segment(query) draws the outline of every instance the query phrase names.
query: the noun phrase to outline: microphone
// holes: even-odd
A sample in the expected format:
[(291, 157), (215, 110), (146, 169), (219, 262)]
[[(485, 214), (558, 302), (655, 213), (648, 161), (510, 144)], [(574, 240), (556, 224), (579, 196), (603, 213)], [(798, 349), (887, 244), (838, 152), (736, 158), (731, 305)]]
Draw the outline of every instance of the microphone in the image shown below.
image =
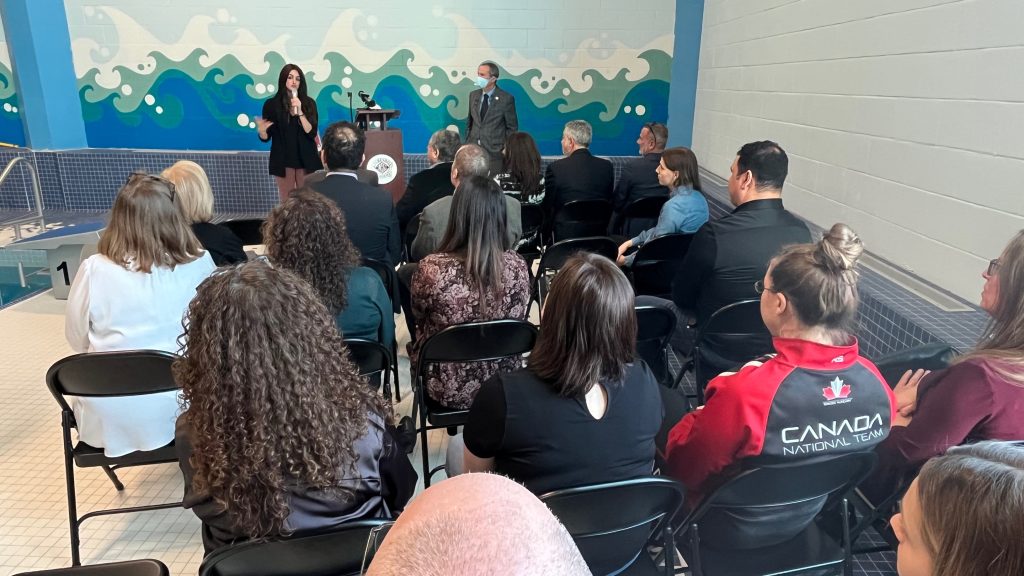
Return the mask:
[(371, 108), (377, 104), (373, 99), (371, 99), (369, 94), (364, 91), (358, 91), (358, 95), (363, 103), (367, 108)]
[[(292, 115), (298, 115), (300, 112), (299, 107), (292, 106), (291, 111)], [(297, 98), (297, 91), (292, 89), (291, 93), (292, 99)]]

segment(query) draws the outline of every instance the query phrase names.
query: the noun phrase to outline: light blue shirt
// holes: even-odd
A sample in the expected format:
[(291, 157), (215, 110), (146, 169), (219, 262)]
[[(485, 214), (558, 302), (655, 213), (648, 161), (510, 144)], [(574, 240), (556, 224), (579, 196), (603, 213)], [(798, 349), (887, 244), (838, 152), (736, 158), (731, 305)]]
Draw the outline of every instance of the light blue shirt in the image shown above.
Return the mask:
[[(638, 248), (648, 241), (667, 234), (680, 233), (691, 234), (696, 232), (709, 218), (709, 210), (707, 201), (703, 194), (690, 188), (676, 188), (671, 194), (670, 199), (662, 206), (656, 226), (642, 232), (632, 239), (633, 246)], [(629, 256), (626, 264), (631, 266), (633, 257)]]

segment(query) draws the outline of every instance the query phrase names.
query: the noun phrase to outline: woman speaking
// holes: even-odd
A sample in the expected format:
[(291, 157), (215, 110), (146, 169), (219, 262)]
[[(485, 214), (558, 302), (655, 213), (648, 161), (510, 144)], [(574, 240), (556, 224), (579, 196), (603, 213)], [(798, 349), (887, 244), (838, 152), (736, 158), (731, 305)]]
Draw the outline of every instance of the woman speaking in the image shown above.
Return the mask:
[(269, 173), (274, 176), (282, 202), (291, 191), (302, 186), (306, 174), (323, 168), (316, 146), (318, 114), (315, 101), (307, 95), (307, 88), (303, 73), (299, 67), (293, 64), (286, 64), (280, 72), (277, 93), (264, 103), (261, 118), (256, 119), (258, 134), (261, 141), (271, 141), (269, 164)]

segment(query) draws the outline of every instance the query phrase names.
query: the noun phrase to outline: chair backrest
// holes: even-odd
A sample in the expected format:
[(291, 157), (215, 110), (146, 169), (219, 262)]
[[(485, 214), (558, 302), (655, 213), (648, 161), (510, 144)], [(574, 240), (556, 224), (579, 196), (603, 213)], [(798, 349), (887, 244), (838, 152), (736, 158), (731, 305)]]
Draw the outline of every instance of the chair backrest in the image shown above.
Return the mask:
[(606, 232), (613, 210), (612, 203), (606, 200), (576, 200), (564, 204), (556, 213), (553, 225), (555, 242), (567, 239), (602, 235)]
[(391, 365), (389, 352), (380, 342), (362, 339), (350, 338), (343, 341), (352, 360), (357, 366), (361, 375), (366, 376), (390, 370)]
[(529, 238), (539, 232), (543, 222), (544, 215), (542, 206), (538, 204), (529, 204), (523, 203), (521, 207), (522, 236), (524, 239)]
[(237, 219), (224, 222), (223, 225), (229, 229), (242, 241), (243, 245), (258, 245), (264, 243), (262, 230), (265, 220), (262, 218), (254, 218), (250, 219)]
[(652, 306), (636, 306), (635, 311), (637, 319), (637, 355), (644, 360), (661, 383), (666, 386), (670, 385), (671, 376), (668, 364), (666, 351), (676, 327), (677, 320), (675, 314), (667, 308)]
[[(371, 258), (363, 258), (362, 265), (374, 270), (380, 278), (388, 295), (392, 305), (392, 310), (399, 310), (399, 305), (400, 297), (398, 291), (398, 283), (397, 272), (393, 267), (382, 262)], [(383, 320), (388, 321), (389, 319)]]
[(168, 567), (158, 560), (148, 559), (126, 561), (92, 565), (75, 566), (48, 570), (20, 573), (14, 576), (169, 576)]
[(420, 367), (430, 363), (449, 362), (484, 362), (526, 353), (532, 350), (538, 331), (535, 325), (523, 320), (509, 319), (464, 323), (448, 327), (427, 339), (420, 351), (419, 360)]
[(81, 353), (63, 358), (52, 365), (46, 375), (47, 387), (65, 412), (72, 412), (63, 395), (90, 397), (119, 396), (131, 396), (175, 390), (179, 388), (172, 375), (171, 366), (178, 356), (167, 352), (150, 350)]
[(220, 548), (206, 557), (199, 569), (199, 576), (346, 576), (359, 574), (371, 532), (376, 527), (387, 524), (389, 520), (375, 519), (347, 523), (329, 532), (265, 541), (252, 541)]
[(538, 276), (542, 275), (547, 271), (554, 271), (560, 269), (571, 256), (578, 252), (586, 252), (598, 254), (614, 261), (617, 255), (618, 246), (611, 238), (600, 236), (595, 237), (575, 238), (561, 241), (549, 247), (544, 253), (541, 259), (538, 270)]
[(946, 368), (958, 354), (958, 350), (943, 342), (936, 342), (892, 353), (878, 359), (875, 363), (880, 372), (890, 386), (895, 386), (905, 371), (921, 369), (932, 370), (940, 370)]
[(422, 213), (417, 213), (407, 224), (405, 230), (405, 236), (403, 240), (405, 251), (408, 259), (411, 255), (411, 246), (419, 230)]
[(702, 389), (711, 378), (724, 371), (757, 357), (773, 351), (772, 338), (760, 315), (760, 299), (751, 299), (733, 303), (722, 307), (713, 313), (699, 330), (695, 341), (696, 367), (696, 384)]
[(630, 269), (630, 275), (637, 295), (649, 295), (660, 296), (668, 298), (672, 289), (672, 282), (684, 259), (694, 234), (669, 234), (652, 239), (639, 248)]
[(623, 217), (629, 219), (657, 219), (660, 213), (661, 208), (669, 199), (669, 195), (656, 195), (643, 197), (634, 200), (625, 206), (622, 213)]
[(540, 497), (567, 529), (594, 575), (613, 574), (631, 565), (645, 551), (652, 534), (675, 515), (683, 502), (683, 489), (677, 482), (663, 477), (652, 477), (553, 491)]
[(834, 456), (752, 467), (734, 477), (706, 497), (680, 526), (683, 531), (696, 523), (703, 535), (713, 536), (714, 541), (728, 543), (731, 532), (740, 533), (747, 531), (750, 525), (757, 524), (759, 532), (781, 541), (787, 540), (804, 529), (830, 498), (834, 501), (845, 496), (867, 477), (874, 467), (878, 457), (872, 450)]

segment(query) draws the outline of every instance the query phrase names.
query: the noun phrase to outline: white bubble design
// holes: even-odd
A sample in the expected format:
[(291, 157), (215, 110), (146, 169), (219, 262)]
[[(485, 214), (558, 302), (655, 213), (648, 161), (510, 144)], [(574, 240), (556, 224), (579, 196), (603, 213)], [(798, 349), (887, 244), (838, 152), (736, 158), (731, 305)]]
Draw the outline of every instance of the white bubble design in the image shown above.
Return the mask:
[(256, 126), (255, 122), (249, 122), (248, 127), (251, 128), (256, 128)]
[(163, 112), (163, 108), (160, 106), (156, 106), (155, 108), (155, 112), (158, 114), (162, 114)]
[(646, 107), (643, 105), (638, 105), (635, 107), (635, 111), (638, 116), (643, 116), (646, 112)]
[(352, 74), (353, 70), (354, 69), (350, 66), (345, 66), (343, 70), (344, 74), (348, 75)]
[(431, 89), (430, 85), (426, 84), (423, 84), (419, 89), (420, 96), (427, 97), (431, 94)]
[(626, 105), (625, 107), (624, 105), (623, 111), (627, 114), (631, 113), (632, 109), (632, 107), (628, 105)]
[(223, 23), (227, 23), (230, 19), (230, 14), (227, 9), (221, 8), (216, 11), (216, 18), (218, 22)]
[(244, 127), (250, 123), (249, 115), (243, 113), (238, 115), (236, 120), (239, 125)]
[(148, 105), (150, 106), (154, 105), (155, 101), (155, 97), (151, 94), (147, 94), (144, 98), (144, 102)]
[(440, 93), (438, 89), (434, 89), (432, 92), (433, 96), (439, 96)]
[(254, 85), (254, 89), (257, 94), (264, 94), (267, 90), (266, 86), (262, 83), (257, 83)]
[(129, 96), (132, 94), (132, 88), (130, 85), (126, 84), (121, 86), (121, 91), (124, 95)]
[(11, 112), (13, 107), (12, 106), (9, 102), (3, 104), (3, 109), (8, 112)]
[(563, 88), (562, 92), (563, 96), (569, 97), (568, 96), (572, 93), (571, 92), (569, 88)]
[(352, 87), (353, 83), (352, 79), (350, 77), (346, 77), (342, 79), (341, 83), (343, 87), (347, 89)]

